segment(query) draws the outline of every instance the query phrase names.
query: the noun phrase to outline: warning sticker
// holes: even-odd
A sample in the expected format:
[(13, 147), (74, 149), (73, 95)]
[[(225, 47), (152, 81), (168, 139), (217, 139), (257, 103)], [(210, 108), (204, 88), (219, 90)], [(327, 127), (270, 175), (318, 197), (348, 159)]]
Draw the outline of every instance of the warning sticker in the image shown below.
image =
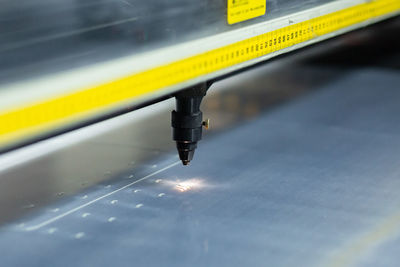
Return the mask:
[(228, 24), (232, 24), (240, 22), (264, 15), (266, 11), (266, 0), (228, 0), (227, 9), (227, 14)]

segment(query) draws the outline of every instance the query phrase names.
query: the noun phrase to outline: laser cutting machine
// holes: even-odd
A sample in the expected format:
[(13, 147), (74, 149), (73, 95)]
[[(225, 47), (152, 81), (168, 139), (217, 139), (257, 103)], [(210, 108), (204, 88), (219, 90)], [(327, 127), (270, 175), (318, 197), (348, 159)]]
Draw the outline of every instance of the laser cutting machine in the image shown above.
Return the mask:
[(5, 152), (74, 129), (174, 96), (177, 100), (177, 109), (172, 115), (173, 136), (184, 164), (191, 160), (197, 143), (201, 138), (201, 127), (204, 123), (199, 108), (201, 100), (213, 80), (230, 75), (276, 56), (397, 15), (400, 8), (398, 0), (315, 0), (311, 1), (261, 0), (238, 1), (230, 0), (186, 1), (182, 0), (145, 2), (133, 0), (121, 1), (114, 0), (90, 1), (23, 1), (5, 1), (1, 4), (0, 67), (0, 141), (1, 151)]

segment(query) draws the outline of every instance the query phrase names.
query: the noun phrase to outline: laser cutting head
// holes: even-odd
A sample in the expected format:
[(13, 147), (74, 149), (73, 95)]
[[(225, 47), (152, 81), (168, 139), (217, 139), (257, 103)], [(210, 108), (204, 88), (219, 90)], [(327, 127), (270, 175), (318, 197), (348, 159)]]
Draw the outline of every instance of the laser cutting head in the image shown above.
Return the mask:
[(208, 127), (208, 123), (203, 123), (202, 113), (200, 109), (201, 102), (211, 84), (204, 83), (180, 92), (175, 95), (176, 99), (176, 110), (172, 111), (171, 124), (173, 128), (173, 138), (176, 142), (178, 153), (183, 165), (188, 165), (193, 158), (195, 149), (197, 148), (197, 142), (201, 140), (202, 136), (202, 129), (203, 125)]

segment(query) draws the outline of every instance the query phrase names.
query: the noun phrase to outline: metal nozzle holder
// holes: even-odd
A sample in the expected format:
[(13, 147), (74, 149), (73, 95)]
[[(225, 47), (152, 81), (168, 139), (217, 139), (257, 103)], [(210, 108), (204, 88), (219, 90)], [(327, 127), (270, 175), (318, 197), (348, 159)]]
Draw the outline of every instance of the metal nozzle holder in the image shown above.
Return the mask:
[(194, 152), (197, 147), (197, 143), (202, 137), (202, 129), (203, 125), (202, 113), (200, 109), (201, 102), (211, 84), (209, 83), (203, 83), (179, 92), (175, 95), (176, 101), (176, 110), (172, 111), (171, 124), (173, 128), (173, 138), (176, 142), (180, 159), (184, 165), (188, 165), (193, 158)]

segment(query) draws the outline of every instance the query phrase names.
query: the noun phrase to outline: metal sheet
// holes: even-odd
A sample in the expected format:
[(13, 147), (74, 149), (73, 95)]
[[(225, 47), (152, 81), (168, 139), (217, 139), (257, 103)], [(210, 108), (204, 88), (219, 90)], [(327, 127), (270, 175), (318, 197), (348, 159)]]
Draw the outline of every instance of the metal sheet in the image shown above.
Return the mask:
[(204, 141), (190, 169), (176, 165), (177, 159), (171, 155), (157, 161), (151, 166), (123, 173), (109, 185), (101, 185), (49, 207), (38, 214), (2, 228), (0, 242), (3, 264), (7, 266), (72, 266), (132, 266), (307, 266), (398, 266), (399, 257), (396, 250), (400, 241), (400, 179), (400, 128), (398, 121), (400, 92), (398, 71), (380, 71), (373, 68), (352, 73), (318, 91), (279, 108), (238, 128)]

